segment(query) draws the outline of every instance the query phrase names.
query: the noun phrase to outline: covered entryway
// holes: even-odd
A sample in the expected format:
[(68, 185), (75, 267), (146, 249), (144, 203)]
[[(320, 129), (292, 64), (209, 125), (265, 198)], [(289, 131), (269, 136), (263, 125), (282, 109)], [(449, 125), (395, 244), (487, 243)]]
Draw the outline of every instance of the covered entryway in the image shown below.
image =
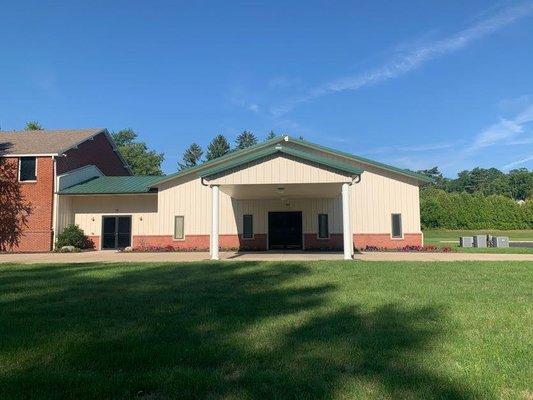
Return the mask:
[[(358, 167), (302, 150), (288, 143), (289, 139), (285, 137), (285, 142), (236, 160), (232, 160), (203, 171), (200, 175), (203, 184), (210, 187), (212, 192), (212, 203), (210, 246), (212, 259), (219, 259), (220, 191), (233, 201), (222, 211), (224, 216), (231, 215), (237, 219), (236, 224), (243, 227), (239, 234), (239, 240), (254, 240), (258, 242), (267, 234), (266, 248), (279, 250), (319, 248), (323, 249), (343, 247), (345, 259), (351, 259), (353, 252), (353, 243), (349, 212), (350, 207), (349, 186), (358, 181), (363, 171)], [(334, 230), (325, 229), (319, 236), (317, 227), (319, 217), (328, 224), (329, 215), (319, 215), (319, 207), (314, 206), (327, 199), (334, 199), (329, 201)], [(247, 217), (247, 224), (238, 220)], [(228, 206), (232, 206), (232, 212), (227, 212)], [(250, 229), (257, 226), (257, 232)]]
[(131, 216), (102, 216), (102, 249), (120, 249), (131, 246), (131, 234), (132, 220)]
[(301, 250), (303, 247), (302, 212), (301, 211), (293, 211), (289, 212), (268, 212), (268, 248), (271, 250), (287, 249), (294, 250)]

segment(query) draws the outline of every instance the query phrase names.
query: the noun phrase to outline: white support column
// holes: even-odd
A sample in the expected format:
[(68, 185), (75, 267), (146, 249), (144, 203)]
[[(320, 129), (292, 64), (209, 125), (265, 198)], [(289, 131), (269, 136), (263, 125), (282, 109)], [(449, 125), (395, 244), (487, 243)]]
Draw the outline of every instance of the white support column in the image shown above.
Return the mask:
[(211, 241), (210, 239), (211, 247), (210, 251), (211, 253), (211, 260), (219, 260), (219, 186), (211, 186), (212, 196), (212, 220)]
[(350, 226), (350, 215), (349, 208), (350, 210), (349, 199), (349, 183), (343, 183), (342, 188), (342, 203), (343, 225), (343, 239), (344, 259), (351, 259), (352, 255), (353, 241)]

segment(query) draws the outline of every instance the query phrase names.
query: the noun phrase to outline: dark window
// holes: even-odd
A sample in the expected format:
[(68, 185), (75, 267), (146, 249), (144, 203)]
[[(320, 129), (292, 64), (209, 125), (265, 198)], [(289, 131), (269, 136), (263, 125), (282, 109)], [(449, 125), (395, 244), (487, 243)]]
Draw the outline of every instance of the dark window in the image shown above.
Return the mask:
[(36, 157), (20, 157), (20, 172), (19, 181), (36, 181)]
[(402, 233), (402, 227), (401, 214), (392, 214), (392, 237), (395, 238), (400, 238), (403, 236)]
[(184, 216), (175, 216), (175, 225), (174, 238), (177, 239), (183, 239), (184, 237)]
[(243, 238), (245, 238), (249, 239), (253, 237), (253, 216), (251, 215), (243, 215)]
[(318, 233), (318, 237), (321, 238), (328, 238), (329, 236), (328, 215), (329, 214), (319, 214), (318, 217), (318, 228), (319, 226)]

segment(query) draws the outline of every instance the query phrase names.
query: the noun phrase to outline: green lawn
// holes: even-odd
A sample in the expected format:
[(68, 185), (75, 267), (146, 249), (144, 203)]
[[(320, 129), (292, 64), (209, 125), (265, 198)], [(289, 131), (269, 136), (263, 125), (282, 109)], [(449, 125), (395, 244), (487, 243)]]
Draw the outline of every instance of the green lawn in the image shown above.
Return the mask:
[(531, 399), (533, 395), (533, 262), (384, 263), (331, 261), (310, 263), (273, 263), (237, 262), (173, 264), (103, 264), (16, 266), (0, 265), (0, 399), (185, 399), (189, 398), (226, 399)]
[(533, 254), (533, 247), (487, 248), (463, 248), (459, 247), (459, 236), (470, 236), (478, 234), (489, 234), (493, 236), (508, 236), (510, 240), (521, 241), (533, 241), (533, 230), (509, 230), (505, 231), (499, 230), (424, 230), (424, 243), (428, 245), (435, 245), (441, 247), (448, 246), (460, 252), (506, 253)]

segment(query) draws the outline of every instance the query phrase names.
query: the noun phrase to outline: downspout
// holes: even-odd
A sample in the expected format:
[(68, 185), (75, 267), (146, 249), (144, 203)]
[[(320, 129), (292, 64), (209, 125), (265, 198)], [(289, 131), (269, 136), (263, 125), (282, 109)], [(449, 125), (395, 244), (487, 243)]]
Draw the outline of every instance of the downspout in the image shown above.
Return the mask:
[[(353, 238), (355, 233), (353, 230), (354, 228), (351, 223), (351, 220), (350, 223), (350, 227), (352, 240), (351, 253), (352, 259), (354, 255), (354, 249), (355, 245), (354, 238)], [(351, 186), (352, 186), (360, 182), (361, 180), (361, 174), (352, 176), (352, 181), (350, 185)], [(352, 218), (352, 216), (349, 217)], [(351, 195), (350, 198), (351, 200)]]
[(52, 222), (52, 250), (54, 250), (56, 241), (57, 233), (57, 216), (58, 210), (57, 179), (57, 160), (55, 156), (53, 156), (53, 199)]

